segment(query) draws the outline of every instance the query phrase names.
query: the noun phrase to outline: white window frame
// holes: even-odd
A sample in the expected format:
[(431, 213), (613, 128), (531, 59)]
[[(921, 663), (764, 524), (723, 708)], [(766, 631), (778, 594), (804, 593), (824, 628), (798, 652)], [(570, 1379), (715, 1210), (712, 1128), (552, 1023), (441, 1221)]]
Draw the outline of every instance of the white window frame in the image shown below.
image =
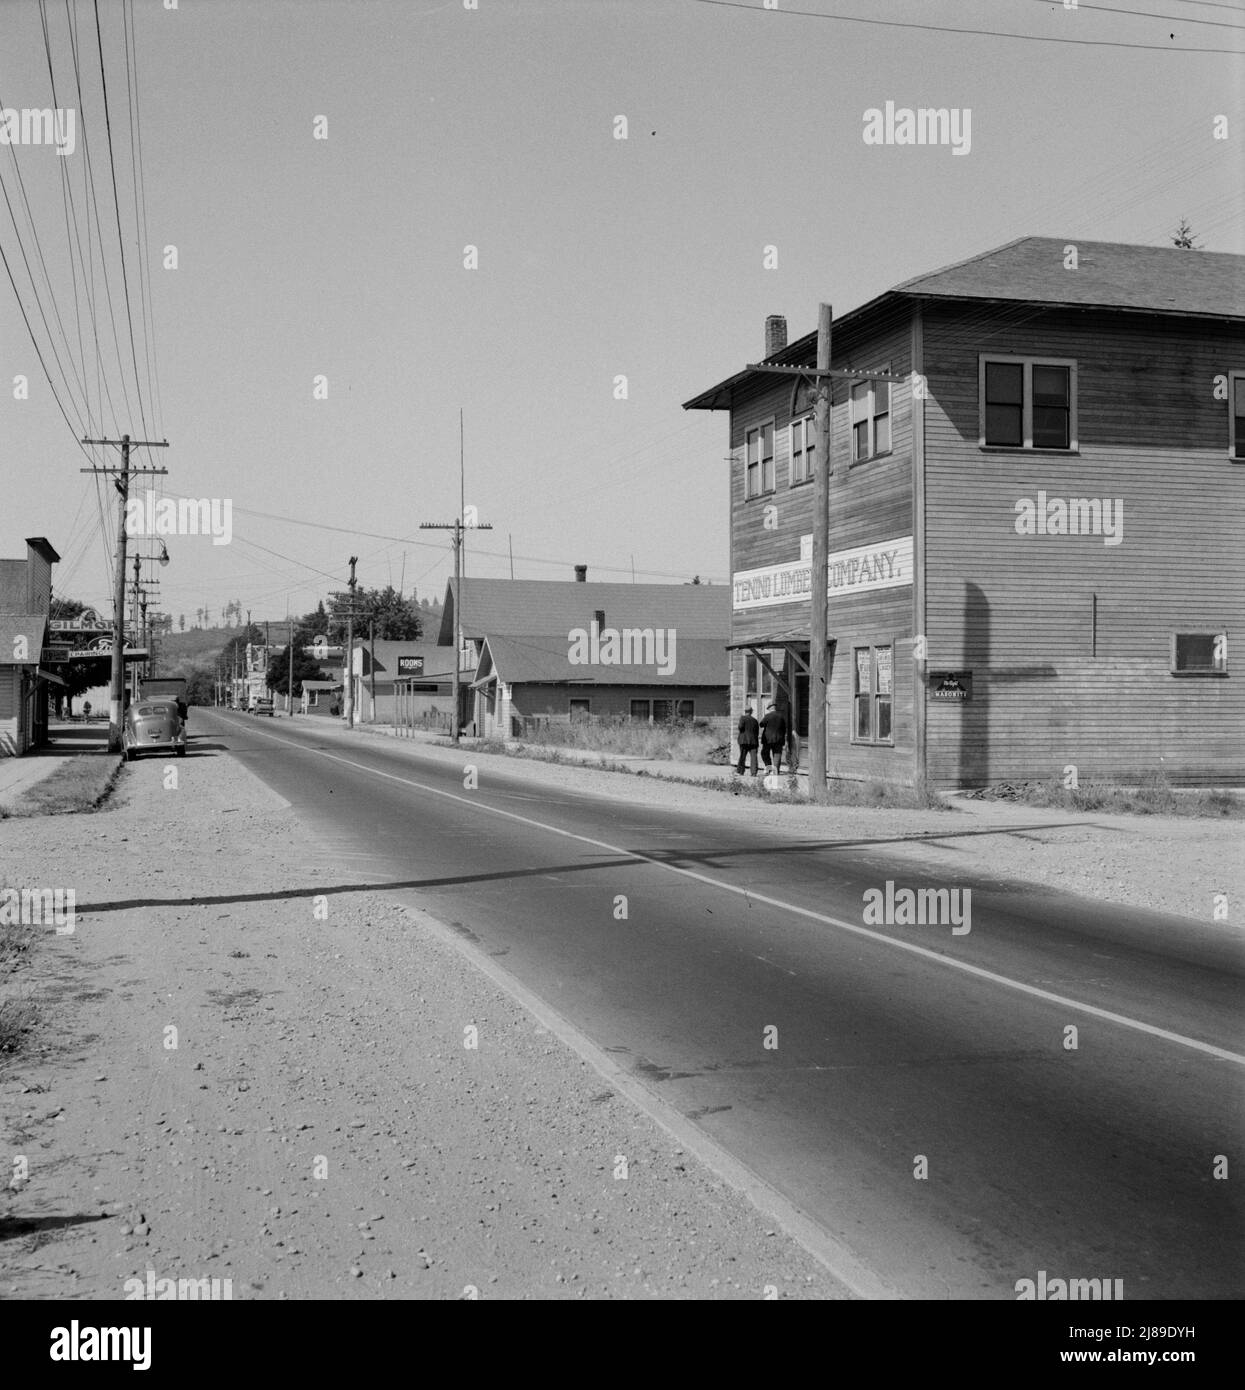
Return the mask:
[[(1227, 634), (1224, 630), (1215, 631), (1204, 629), (1186, 629), (1172, 631), (1170, 672), (1173, 676), (1186, 677), (1213, 676), (1225, 677), (1229, 674)], [(1221, 653), (1220, 659), (1212, 659), (1211, 666), (1195, 667), (1178, 667), (1177, 662), (1177, 652), (1178, 640), (1182, 637), (1198, 637), (1212, 639), (1214, 653)]]
[[(1077, 359), (982, 352), (979, 356), (979, 447), (993, 450), (1043, 452), (1059, 454), (1073, 454), (1079, 450), (1078, 427), (1078, 412)], [(989, 443), (986, 439), (986, 363), (1021, 365), (1023, 369), (1022, 384), (1022, 443), (1018, 445)], [(1035, 365), (1069, 368), (1069, 441), (1066, 447), (1033, 444), (1033, 403), (1032, 370)]]
[[(862, 746), (895, 747), (896, 682), (895, 677), (895, 640), (888, 638), (875, 641), (856, 641), (851, 644), (852, 664), (851, 743)], [(878, 690), (878, 654), (879, 650), (889, 650), (891, 666), (891, 689), (885, 695)], [(867, 651), (869, 655), (869, 691), (857, 690), (858, 678), (857, 651)], [(857, 730), (857, 703), (863, 694), (867, 699), (869, 711), (869, 735), (860, 735)], [(889, 700), (891, 722), (890, 737), (878, 737), (879, 716), (878, 711), (882, 699)]]
[[(894, 435), (893, 412), (894, 399), (890, 388), (895, 383), (868, 381), (850, 381), (848, 396), (848, 428), (851, 463), (858, 464), (889, 455), (893, 450)], [(877, 450), (877, 420), (884, 417), (890, 422), (890, 440), (886, 449)], [(862, 423), (867, 423), (867, 452), (856, 457), (856, 426)], [(879, 385), (887, 391), (887, 409), (882, 411), (877, 410)], [(890, 362), (875, 366), (870, 370), (891, 373)], [(861, 398), (856, 397), (858, 390), (865, 393)], [(858, 406), (865, 407), (862, 415), (858, 410)]]
[[(744, 466), (745, 500), (771, 495), (776, 491), (776, 463), (778, 431), (775, 417), (771, 416), (746, 429), (744, 435)], [(757, 452), (756, 474), (759, 486), (757, 490), (752, 490), (749, 462), (750, 443), (755, 436)], [(763, 433), (767, 427), (771, 433), (771, 451), (769, 455), (768, 486), (767, 482), (765, 456), (762, 452)]]
[[(812, 481), (815, 476), (814, 467), (809, 465), (809, 455), (812, 454), (815, 465), (817, 440), (815, 413), (792, 420), (790, 424), (790, 441), (789, 486), (794, 487)], [(802, 472), (797, 476), (796, 466), (797, 453), (801, 461)], [(797, 429), (802, 445), (798, 452), (796, 447)]]
[(1238, 387), (1245, 393), (1245, 370), (1236, 370), (1228, 372), (1228, 456), (1231, 461), (1245, 464), (1245, 437), (1237, 438), (1236, 422), (1239, 417), (1245, 420), (1245, 416), (1237, 417), (1235, 410), (1235, 398)]

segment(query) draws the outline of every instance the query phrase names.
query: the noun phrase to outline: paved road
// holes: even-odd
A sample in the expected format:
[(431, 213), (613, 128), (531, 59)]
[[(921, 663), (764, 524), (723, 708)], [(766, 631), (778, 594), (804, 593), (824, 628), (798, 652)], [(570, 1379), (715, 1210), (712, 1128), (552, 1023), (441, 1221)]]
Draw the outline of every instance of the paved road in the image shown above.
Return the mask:
[[(1017, 1279), (1122, 1279), (1124, 1298), (1240, 1298), (1245, 1291), (1241, 1182), (1214, 1180), (1216, 1155), (1238, 1161), (1242, 1128), (1242, 955), (1219, 934), (1183, 919), (1119, 910), (1026, 886), (924, 880), (880, 843), (790, 839), (766, 824), (763, 806), (750, 830), (703, 817), (538, 786), (515, 767), (482, 769), (479, 787), (465, 790), (461, 761), (363, 736), (346, 739), (304, 723), (195, 711), (197, 731), (221, 742), (328, 838), (344, 888), (367, 880), (455, 925), (598, 1044), (627, 1061), (639, 1079), (773, 1185), (876, 1274), (879, 1288), (918, 1298), (1014, 1298)], [(972, 888), (971, 932), (954, 934), (950, 925), (864, 925), (864, 893), (896, 886)]]

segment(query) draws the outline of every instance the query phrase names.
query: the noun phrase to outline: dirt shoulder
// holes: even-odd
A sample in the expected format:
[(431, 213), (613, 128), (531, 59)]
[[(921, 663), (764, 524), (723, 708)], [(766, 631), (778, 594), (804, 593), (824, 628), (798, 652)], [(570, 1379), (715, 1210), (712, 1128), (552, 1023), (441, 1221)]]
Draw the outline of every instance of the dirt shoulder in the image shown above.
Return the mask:
[[(784, 835), (875, 849), (913, 864), (913, 872), (944, 878), (966, 873), (1000, 883), (1018, 881), (1114, 904), (1213, 922), (1217, 894), (1234, 903), (1245, 899), (1245, 828), (1240, 821), (1077, 812), (952, 797), (951, 809), (930, 811), (777, 804), (663, 779), (659, 774), (644, 776), (483, 752), (466, 745), (457, 751), (428, 741), (413, 743), (385, 737), (385, 745), (452, 763), (509, 770), (551, 789), (575, 789), (714, 816), (736, 824), (759, 824)], [(327, 720), (316, 720), (314, 732), (342, 751), (385, 735), (349, 730)], [(283, 720), (272, 732), (289, 733)]]
[(233, 1299), (540, 1297), (845, 1297), (823, 1267), (608, 1084), (499, 987), (475, 969), (422, 918), (374, 892), (333, 892), (317, 917), (318, 847), (291, 810), (229, 755), (177, 759), (178, 790), (165, 789), (165, 763), (153, 759), (125, 767), (111, 810), (0, 825), (0, 880), (74, 889), (78, 903), (74, 933), (43, 932), (30, 965), (0, 988), (21, 991), (37, 1005), (41, 1020), (25, 1054), (0, 1060), (0, 1146), (7, 1187), (0, 1187), (0, 1298), (122, 1298), (162, 1279), (228, 1279)]

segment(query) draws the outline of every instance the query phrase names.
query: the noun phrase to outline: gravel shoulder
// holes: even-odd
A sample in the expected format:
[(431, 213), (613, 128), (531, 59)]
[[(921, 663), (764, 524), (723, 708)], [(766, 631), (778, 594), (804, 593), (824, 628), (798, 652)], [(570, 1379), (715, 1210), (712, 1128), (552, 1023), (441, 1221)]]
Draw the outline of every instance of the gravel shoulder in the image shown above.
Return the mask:
[(371, 891), (318, 893), (317, 845), (292, 811), (231, 756), (193, 755), (176, 763), (181, 789), (165, 789), (165, 763), (152, 759), (126, 767), (111, 810), (0, 825), (0, 877), (5, 883), (71, 886), (78, 896), (74, 933), (43, 935), (30, 966), (1, 988), (23, 990), (38, 1006), (41, 1021), (24, 1055), (0, 1059), (0, 1116), (7, 1187), (0, 1189), (0, 1298), (119, 1299), (157, 1279), (228, 1279), (232, 1298), (846, 1298), (846, 1292), (810, 1255), (622, 1096), (416, 914)]

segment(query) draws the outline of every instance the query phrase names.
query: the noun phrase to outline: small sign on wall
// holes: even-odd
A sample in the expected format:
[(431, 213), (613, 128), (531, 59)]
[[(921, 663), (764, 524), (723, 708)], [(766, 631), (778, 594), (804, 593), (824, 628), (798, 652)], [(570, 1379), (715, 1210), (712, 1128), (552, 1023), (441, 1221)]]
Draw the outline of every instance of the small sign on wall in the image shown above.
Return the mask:
[(424, 659), (422, 655), (399, 655), (397, 665), (399, 675), (417, 675), (423, 673), (424, 665)]
[(928, 676), (929, 684), (929, 696), (931, 700), (961, 702), (972, 701), (972, 670), (964, 671), (931, 671)]

